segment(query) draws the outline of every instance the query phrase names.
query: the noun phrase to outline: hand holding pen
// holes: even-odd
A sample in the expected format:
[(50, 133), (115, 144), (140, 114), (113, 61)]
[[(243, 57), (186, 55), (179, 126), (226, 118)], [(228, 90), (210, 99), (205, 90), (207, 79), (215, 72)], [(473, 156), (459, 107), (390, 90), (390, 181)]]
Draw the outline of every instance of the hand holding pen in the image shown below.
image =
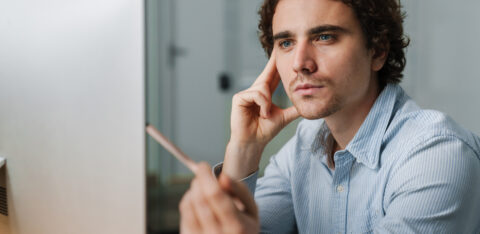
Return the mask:
[(181, 214), (180, 229), (181, 233), (258, 233), (259, 229), (259, 220), (257, 207), (251, 193), (243, 182), (233, 180), (223, 173), (221, 173), (217, 180), (213, 174), (210, 166), (206, 162), (197, 163), (184, 153), (163, 135), (152, 125), (147, 125), (146, 130), (148, 134), (152, 137), (186, 166), (195, 174), (195, 178), (192, 180), (190, 188), (183, 197), (179, 207)]

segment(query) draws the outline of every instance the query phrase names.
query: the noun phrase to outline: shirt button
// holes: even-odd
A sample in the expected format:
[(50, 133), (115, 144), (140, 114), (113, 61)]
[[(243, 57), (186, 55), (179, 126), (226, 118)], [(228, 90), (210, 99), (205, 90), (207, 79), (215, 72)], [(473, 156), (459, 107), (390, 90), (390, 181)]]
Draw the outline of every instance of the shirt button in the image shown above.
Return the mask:
[(338, 186), (337, 187), (337, 191), (339, 192), (343, 192), (344, 191), (344, 187), (340, 185)]

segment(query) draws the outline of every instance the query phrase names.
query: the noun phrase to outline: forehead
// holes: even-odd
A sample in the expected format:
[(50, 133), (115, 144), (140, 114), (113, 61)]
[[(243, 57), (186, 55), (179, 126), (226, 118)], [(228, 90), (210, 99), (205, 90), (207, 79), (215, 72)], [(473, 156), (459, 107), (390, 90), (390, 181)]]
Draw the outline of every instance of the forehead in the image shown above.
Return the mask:
[(272, 28), (273, 34), (283, 31), (299, 32), (306, 31), (311, 28), (321, 25), (337, 25), (351, 30), (360, 25), (354, 13), (352, 8), (348, 6), (341, 1), (335, 0), (280, 0), (276, 7), (272, 22)]

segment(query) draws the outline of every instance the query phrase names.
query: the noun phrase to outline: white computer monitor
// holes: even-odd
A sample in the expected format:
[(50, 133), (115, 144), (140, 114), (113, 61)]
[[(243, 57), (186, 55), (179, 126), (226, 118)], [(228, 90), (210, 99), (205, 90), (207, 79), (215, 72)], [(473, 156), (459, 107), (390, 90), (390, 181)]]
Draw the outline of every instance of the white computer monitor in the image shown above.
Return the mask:
[(144, 74), (144, 2), (127, 0), (41, 1), (17, 0), (0, 3), (0, 156), (6, 158), (6, 163), (0, 171), (0, 186), (6, 188), (8, 215), (0, 214), (0, 233), (5, 234), (109, 234), (138, 234), (146, 232), (145, 153)]

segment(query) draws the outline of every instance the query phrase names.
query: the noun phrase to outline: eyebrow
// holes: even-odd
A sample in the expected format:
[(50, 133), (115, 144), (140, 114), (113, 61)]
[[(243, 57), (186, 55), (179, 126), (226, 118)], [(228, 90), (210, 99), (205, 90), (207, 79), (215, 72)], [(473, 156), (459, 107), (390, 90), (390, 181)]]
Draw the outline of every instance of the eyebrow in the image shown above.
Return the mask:
[[(341, 32), (346, 33), (350, 32), (346, 29), (342, 27), (334, 25), (322, 25), (309, 29), (308, 31), (308, 35), (313, 35), (322, 33), (327, 32)], [(292, 34), (290, 31), (285, 31), (277, 33), (273, 37), (273, 41), (275, 41), (281, 39), (289, 38), (293, 36), (293, 32)]]

